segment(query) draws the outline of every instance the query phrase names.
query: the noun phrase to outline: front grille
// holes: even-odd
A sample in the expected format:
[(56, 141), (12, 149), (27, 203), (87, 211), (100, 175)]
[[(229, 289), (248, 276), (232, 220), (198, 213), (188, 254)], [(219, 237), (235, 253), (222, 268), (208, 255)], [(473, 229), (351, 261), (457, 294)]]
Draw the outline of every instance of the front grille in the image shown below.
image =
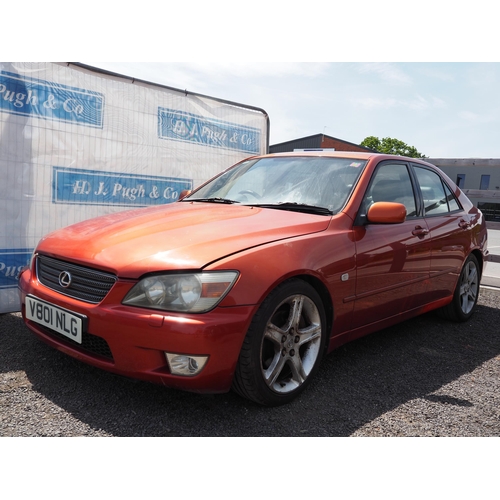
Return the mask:
[(36, 326), (47, 335), (75, 349), (84, 351), (96, 355), (109, 361), (114, 361), (112, 353), (107, 342), (102, 338), (83, 331), (82, 338), (82, 343), (78, 344), (68, 339), (63, 335), (47, 327), (40, 325)]
[[(45, 256), (39, 255), (36, 262), (37, 276), (38, 280), (44, 285), (53, 290), (65, 295), (90, 303), (98, 303), (103, 300), (116, 281), (117, 277), (111, 274), (98, 271), (85, 267), (72, 264)], [(60, 276), (64, 271), (71, 275), (70, 285), (66, 287), (62, 286), (60, 282)]]

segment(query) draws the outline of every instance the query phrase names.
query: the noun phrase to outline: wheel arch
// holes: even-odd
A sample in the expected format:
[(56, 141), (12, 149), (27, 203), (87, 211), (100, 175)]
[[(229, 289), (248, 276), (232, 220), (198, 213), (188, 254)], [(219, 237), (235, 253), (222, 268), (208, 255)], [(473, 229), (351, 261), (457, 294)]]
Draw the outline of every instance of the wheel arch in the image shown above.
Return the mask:
[(475, 256), (478, 262), (480, 270), (480, 275), (482, 278), (484, 266), (484, 257), (482, 252), (478, 249), (475, 249), (470, 253)]
[(326, 317), (327, 325), (326, 323), (327, 331), (327, 340), (326, 345), (328, 345), (333, 327), (334, 315), (334, 310), (332, 298), (326, 286), (321, 280), (314, 276), (306, 274), (299, 274), (288, 279), (300, 279), (308, 283), (316, 290), (320, 297), (324, 307)]

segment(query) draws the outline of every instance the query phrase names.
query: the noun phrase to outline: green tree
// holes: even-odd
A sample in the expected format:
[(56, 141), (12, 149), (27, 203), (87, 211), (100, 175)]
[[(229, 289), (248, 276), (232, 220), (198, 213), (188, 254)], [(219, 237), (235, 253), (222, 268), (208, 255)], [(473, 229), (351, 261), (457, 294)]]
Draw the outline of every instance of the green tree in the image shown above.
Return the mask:
[(360, 144), (360, 145), (381, 153), (398, 155), (415, 158), (425, 158), (425, 155), (421, 154), (415, 147), (407, 145), (406, 143), (397, 139), (388, 137), (381, 139), (374, 136), (367, 136)]

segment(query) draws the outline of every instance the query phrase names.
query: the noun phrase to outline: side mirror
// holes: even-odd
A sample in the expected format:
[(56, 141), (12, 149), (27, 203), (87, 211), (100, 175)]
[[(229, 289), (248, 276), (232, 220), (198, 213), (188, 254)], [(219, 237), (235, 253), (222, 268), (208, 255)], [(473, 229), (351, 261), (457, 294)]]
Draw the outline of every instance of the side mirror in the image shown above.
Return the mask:
[(367, 217), (368, 221), (372, 223), (389, 224), (396, 224), (404, 222), (406, 219), (406, 208), (402, 203), (386, 202), (376, 202), (368, 208)]
[(191, 192), (191, 190), (182, 190), (178, 198), (178, 201), (182, 200), (184, 198), (190, 194)]

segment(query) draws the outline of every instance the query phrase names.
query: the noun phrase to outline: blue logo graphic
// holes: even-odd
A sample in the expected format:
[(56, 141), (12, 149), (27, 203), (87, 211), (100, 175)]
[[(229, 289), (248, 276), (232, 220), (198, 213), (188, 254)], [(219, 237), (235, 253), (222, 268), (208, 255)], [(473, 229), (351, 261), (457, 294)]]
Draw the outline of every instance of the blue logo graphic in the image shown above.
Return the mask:
[(49, 120), (68, 122), (99, 128), (103, 128), (104, 95), (97, 92), (76, 88), (23, 76), (7, 72), (0, 71), (0, 111), (20, 115), (30, 115)]
[(193, 142), (202, 145), (240, 151), (247, 153), (258, 154), (260, 151), (260, 130), (256, 128), (243, 126), (217, 120), (210, 120), (203, 117), (189, 113), (158, 107), (158, 134), (160, 138), (188, 142)]
[(92, 205), (144, 206), (165, 204), (176, 201), (183, 190), (191, 190), (193, 183), (191, 179), (145, 176), (130, 174), (83, 170), (58, 167), (53, 167), (53, 186), (52, 199), (53, 203)]
[(23, 267), (29, 263), (33, 250), (34, 249), (0, 249), (0, 289), (11, 288), (16, 288), (19, 274)]

